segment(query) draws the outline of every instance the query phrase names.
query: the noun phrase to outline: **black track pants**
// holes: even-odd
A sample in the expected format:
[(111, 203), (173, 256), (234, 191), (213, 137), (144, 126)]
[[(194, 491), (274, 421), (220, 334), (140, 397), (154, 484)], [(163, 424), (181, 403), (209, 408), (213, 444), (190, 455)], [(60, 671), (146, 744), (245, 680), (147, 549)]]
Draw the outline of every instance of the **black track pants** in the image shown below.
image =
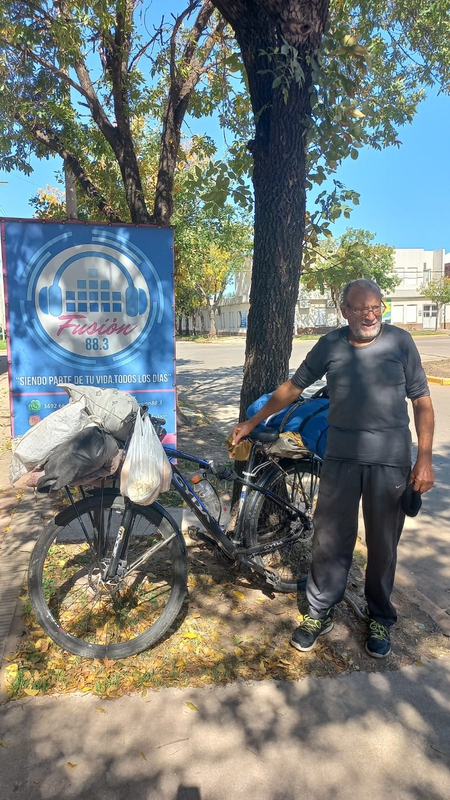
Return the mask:
[(409, 479), (410, 468), (379, 465), (361, 465), (350, 462), (325, 459), (321, 474), (319, 495), (315, 516), (315, 528), (311, 569), (308, 576), (306, 591), (312, 617), (318, 618), (343, 599), (357, 534), (359, 500), (362, 495), (362, 502), (368, 555), (366, 572), (365, 595), (371, 617), (383, 624), (390, 626), (396, 622), (397, 616), (390, 599), (394, 581), (398, 545), (404, 522), (404, 514), (400, 506), (400, 498)]

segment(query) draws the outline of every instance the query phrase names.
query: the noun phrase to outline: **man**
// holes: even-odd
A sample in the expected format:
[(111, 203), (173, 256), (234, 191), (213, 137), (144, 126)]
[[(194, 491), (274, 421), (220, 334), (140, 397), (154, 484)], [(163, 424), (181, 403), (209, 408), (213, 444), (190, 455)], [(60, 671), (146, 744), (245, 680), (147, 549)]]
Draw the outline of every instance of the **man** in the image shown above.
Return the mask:
[[(415, 343), (409, 333), (395, 326), (382, 324), (383, 303), (380, 289), (374, 282), (362, 278), (349, 283), (342, 293), (341, 312), (348, 324), (321, 337), (292, 378), (280, 386), (262, 409), (249, 420), (234, 427), (234, 444), (247, 435), (264, 419), (295, 401), (306, 387), (326, 374), (330, 398), (328, 439), (316, 511), (312, 559), (306, 590), (310, 610), (292, 636), (291, 644), (300, 651), (311, 651), (319, 637), (329, 632), (333, 626), (333, 607), (343, 599), (357, 534), (358, 511), (361, 495), (366, 535), (367, 559), (365, 586), (369, 626), (366, 650), (372, 657), (385, 658), (390, 652), (390, 629), (398, 617), (390, 599), (393, 587), (398, 543), (404, 522), (401, 500), (405, 487), (412, 483), (414, 491), (424, 493), (433, 486), (432, 449), (434, 415), (426, 378)], [(411, 470), (411, 438), (406, 398), (411, 399), (418, 442), (417, 461)]]

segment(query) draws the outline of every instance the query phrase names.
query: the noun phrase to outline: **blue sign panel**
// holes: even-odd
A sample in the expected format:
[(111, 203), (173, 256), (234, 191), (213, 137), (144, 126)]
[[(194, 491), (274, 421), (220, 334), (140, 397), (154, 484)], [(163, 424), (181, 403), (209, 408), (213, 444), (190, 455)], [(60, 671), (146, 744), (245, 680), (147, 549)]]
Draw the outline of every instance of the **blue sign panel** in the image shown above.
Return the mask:
[(2, 224), (3, 271), (6, 275), (5, 294), (9, 348), (8, 354), (12, 403), (13, 436), (20, 435), (67, 401), (67, 394), (57, 387), (59, 383), (71, 383), (82, 386), (122, 389), (135, 395), (139, 402), (149, 404), (150, 413), (165, 418), (168, 435), (164, 442), (176, 441), (173, 255), (173, 233), (171, 229), (146, 226), (45, 222), (38, 220), (4, 220)]

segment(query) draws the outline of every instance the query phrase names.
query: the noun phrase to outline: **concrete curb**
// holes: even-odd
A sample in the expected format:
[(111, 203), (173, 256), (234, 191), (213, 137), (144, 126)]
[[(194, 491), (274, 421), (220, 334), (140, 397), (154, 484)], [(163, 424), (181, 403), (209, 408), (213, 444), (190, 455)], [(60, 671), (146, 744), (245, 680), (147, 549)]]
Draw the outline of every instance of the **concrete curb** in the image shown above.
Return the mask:
[(439, 385), (450, 385), (450, 378), (444, 378), (433, 376), (426, 375), (427, 381), (432, 384)]

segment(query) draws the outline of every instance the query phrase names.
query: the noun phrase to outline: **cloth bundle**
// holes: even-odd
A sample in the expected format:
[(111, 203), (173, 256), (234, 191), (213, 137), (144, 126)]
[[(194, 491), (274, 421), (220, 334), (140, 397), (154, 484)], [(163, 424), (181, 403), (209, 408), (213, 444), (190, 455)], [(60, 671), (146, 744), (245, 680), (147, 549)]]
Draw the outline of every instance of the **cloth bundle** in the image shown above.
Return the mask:
[(139, 405), (136, 399), (127, 393), (112, 389), (96, 389), (89, 387), (80, 387), (70, 384), (60, 384), (69, 396), (69, 403), (49, 415), (26, 433), (15, 445), (10, 469), (10, 479), (13, 484), (26, 473), (33, 473), (29, 483), (42, 492), (54, 492), (66, 485), (74, 485), (94, 481), (115, 473), (120, 465), (123, 454), (123, 443), (131, 433)]

